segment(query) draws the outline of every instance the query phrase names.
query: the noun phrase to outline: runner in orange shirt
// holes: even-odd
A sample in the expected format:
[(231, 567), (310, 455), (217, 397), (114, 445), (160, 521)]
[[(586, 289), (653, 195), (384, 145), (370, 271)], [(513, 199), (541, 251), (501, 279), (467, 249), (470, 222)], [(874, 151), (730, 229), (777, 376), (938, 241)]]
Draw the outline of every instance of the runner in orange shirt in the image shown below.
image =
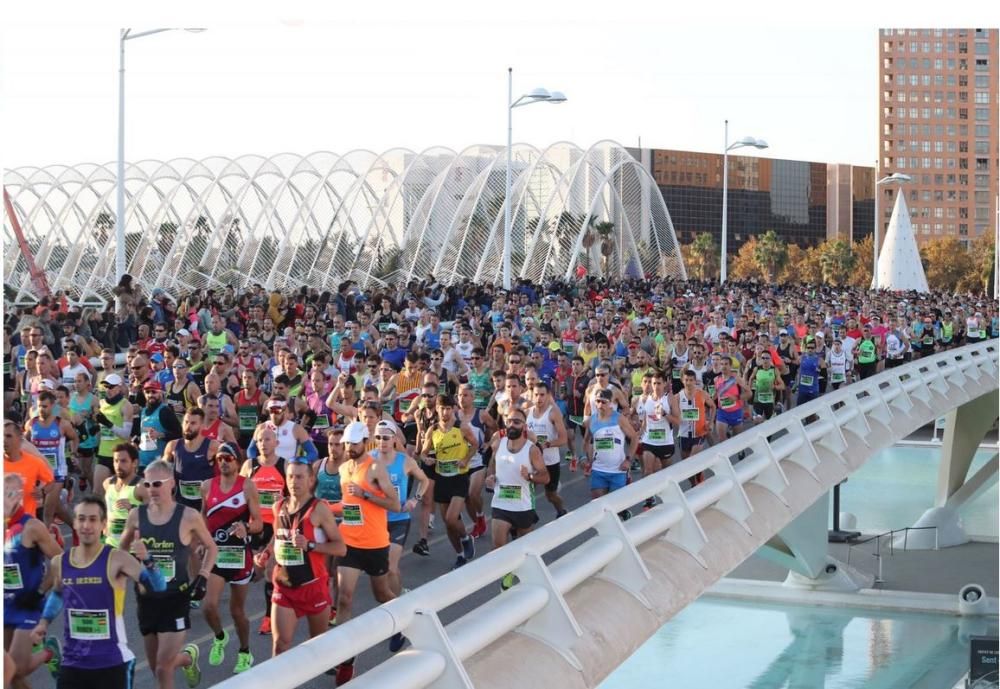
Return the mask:
[(22, 507), (25, 513), (34, 516), (38, 508), (38, 503), (51, 490), (55, 490), (54, 474), (46, 461), (38, 454), (27, 451), (27, 448), (22, 448), (22, 430), (12, 419), (4, 419), (4, 474), (16, 473), (22, 476), (24, 480)]

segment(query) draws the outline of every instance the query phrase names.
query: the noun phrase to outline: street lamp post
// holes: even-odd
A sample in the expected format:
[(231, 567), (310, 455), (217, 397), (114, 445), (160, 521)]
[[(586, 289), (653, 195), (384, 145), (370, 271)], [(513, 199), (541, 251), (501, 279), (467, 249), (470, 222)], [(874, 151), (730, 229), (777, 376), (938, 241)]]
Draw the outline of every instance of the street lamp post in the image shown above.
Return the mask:
[(568, 99), (562, 92), (556, 91), (550, 92), (543, 88), (537, 88), (513, 101), (512, 78), (512, 68), (508, 68), (508, 121), (506, 163), (504, 218), (503, 278), (503, 288), (508, 291), (512, 289), (511, 278), (512, 227), (511, 209), (512, 165), (512, 112), (514, 108), (539, 102), (562, 103)]
[[(873, 238), (873, 276), (871, 288), (874, 290), (879, 290), (878, 279), (878, 261), (880, 234), (879, 201), (878, 187), (884, 184), (897, 183), (907, 183), (913, 180), (910, 176), (899, 172), (895, 172), (888, 176), (876, 181), (874, 187), (874, 215)], [(877, 166), (876, 168), (876, 179), (877, 177)]]
[(129, 29), (120, 29), (120, 54), (118, 111), (118, 144), (116, 190), (116, 259), (115, 263), (116, 283), (120, 280), (126, 268), (125, 233), (125, 202), (124, 173), (125, 163), (124, 158), (125, 136), (125, 100), (124, 96), (125, 82), (125, 45), (126, 41), (151, 35), (171, 31), (182, 30), (193, 33), (199, 33), (205, 30), (200, 28), (188, 28), (184, 29), (168, 28), (160, 28), (134, 33)]
[(730, 145), (728, 141), (728, 120), (725, 120), (725, 133), (723, 179), (723, 196), (721, 242), (720, 273), (720, 286), (727, 281), (727, 252), (728, 234), (727, 221), (728, 199), (728, 151), (743, 147), (751, 147), (759, 149), (768, 148), (768, 144), (763, 140), (750, 137), (745, 137)]

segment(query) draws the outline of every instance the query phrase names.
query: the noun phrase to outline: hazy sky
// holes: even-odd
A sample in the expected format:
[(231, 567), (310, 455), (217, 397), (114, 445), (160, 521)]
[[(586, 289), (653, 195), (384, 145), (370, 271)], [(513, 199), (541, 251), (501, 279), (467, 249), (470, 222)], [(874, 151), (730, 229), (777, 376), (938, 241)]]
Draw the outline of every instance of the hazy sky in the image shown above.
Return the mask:
[(749, 135), (768, 140), (771, 157), (871, 165), (877, 154), (877, 26), (996, 26), (997, 10), (953, 13), (951, 3), (895, 5), (869, 2), (687, 3), (612, 1), (388, 2), (170, 3), (171, 15), (134, 15), (133, 4), (120, 14), (85, 3), (29, 8), (7, 5), (0, 40), (0, 123), (3, 167), (113, 161), (116, 155), (118, 27), (207, 26), (203, 34), (169, 32), (126, 43), (127, 159), (132, 160), (330, 150), (447, 147), (506, 143), (507, 66), (513, 66), (515, 97), (538, 86), (565, 91), (570, 101), (559, 106), (540, 104), (514, 111), (514, 139), (541, 147), (565, 139), (584, 147), (604, 139), (648, 147), (722, 151), (725, 119), (730, 119), (730, 140)]

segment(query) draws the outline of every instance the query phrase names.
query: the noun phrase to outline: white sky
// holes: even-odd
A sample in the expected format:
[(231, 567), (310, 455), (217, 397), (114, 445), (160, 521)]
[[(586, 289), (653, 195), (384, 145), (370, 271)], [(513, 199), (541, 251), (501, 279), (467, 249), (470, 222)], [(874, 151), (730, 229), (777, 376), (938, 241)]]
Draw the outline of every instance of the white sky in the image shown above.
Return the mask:
[(878, 26), (997, 26), (998, 9), (953, 11), (954, 3), (799, 2), (713, 3), (623, 0), (379, 1), (241, 3), (188, 0), (170, 3), (171, 14), (135, 14), (134, 3), (34, 3), (35, 8), (7, 6), (0, 28), (0, 161), (4, 167), (113, 161), (116, 155), (118, 27), (203, 26), (210, 30), (200, 34), (170, 32), (127, 42), (126, 71), (126, 157), (130, 160), (331, 150), (448, 147), (459, 149), (476, 143), (506, 143), (506, 67), (513, 66), (515, 97), (538, 86), (565, 91), (570, 101), (558, 106), (540, 104), (514, 111), (514, 139), (541, 147), (563, 139), (585, 147), (605, 138), (643, 147), (722, 151), (724, 118), (730, 119), (730, 140), (750, 135), (770, 141), (770, 157), (871, 165), (876, 157)]

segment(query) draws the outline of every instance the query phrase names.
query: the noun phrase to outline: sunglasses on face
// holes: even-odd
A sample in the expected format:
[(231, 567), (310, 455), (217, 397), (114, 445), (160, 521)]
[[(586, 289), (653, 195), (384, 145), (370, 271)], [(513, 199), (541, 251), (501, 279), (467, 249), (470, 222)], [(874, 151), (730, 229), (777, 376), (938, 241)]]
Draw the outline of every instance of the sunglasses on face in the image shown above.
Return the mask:
[(394, 436), (390, 435), (377, 435), (376, 434), (375, 439), (379, 441), (390, 441), (394, 440)]
[(222, 462), (237, 462), (238, 458), (234, 456), (226, 454), (216, 455), (216, 460)]
[(155, 480), (151, 481), (145, 480), (143, 482), (143, 486), (148, 489), (151, 488), (160, 488), (165, 484), (171, 479), (164, 479), (162, 480)]

